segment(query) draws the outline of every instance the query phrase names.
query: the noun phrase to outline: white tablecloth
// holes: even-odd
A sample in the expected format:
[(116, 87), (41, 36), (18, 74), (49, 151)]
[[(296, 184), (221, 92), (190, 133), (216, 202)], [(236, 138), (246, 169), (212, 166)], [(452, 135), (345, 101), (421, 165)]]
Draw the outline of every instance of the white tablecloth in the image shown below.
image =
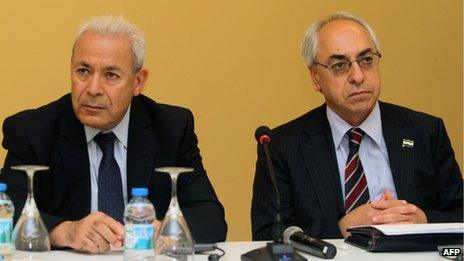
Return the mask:
[[(350, 245), (344, 243), (343, 240), (327, 240), (337, 246), (337, 254), (333, 260), (351, 260), (360, 261), (364, 260), (385, 261), (416, 260), (424, 261), (431, 260), (446, 260), (439, 255), (438, 251), (430, 252), (395, 253), (370, 253)], [(97, 255), (90, 255), (78, 253), (71, 251), (52, 251), (47, 254), (40, 254), (34, 253), (30, 256), (28, 252), (16, 251), (13, 257), (13, 260), (40, 260), (89, 261), (113, 260), (118, 261), (123, 260), (123, 254), (122, 250), (115, 250), (109, 253)], [(225, 242), (223, 243), (218, 243), (218, 248), (219, 247), (226, 251), (226, 255), (219, 260), (221, 261), (236, 261), (240, 260), (240, 255), (256, 248), (264, 246), (266, 242)], [(207, 259), (207, 254), (200, 255), (196, 255), (195, 260), (202, 261)], [(323, 260), (319, 258), (302, 253), (309, 260)]]

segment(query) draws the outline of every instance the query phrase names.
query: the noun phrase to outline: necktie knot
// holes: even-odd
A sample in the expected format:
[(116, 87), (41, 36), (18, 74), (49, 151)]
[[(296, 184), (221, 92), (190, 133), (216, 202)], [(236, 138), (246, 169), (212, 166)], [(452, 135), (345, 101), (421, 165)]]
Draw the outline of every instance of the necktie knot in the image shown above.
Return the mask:
[(350, 150), (354, 149), (357, 150), (358, 150), (363, 137), (365, 133), (362, 129), (358, 128), (353, 128), (348, 131), (349, 145)]
[(114, 154), (114, 142), (116, 137), (114, 133), (112, 132), (108, 132), (110, 133), (100, 133), (95, 136), (94, 139), (97, 143), (101, 150), (103, 154), (103, 156), (113, 156)]

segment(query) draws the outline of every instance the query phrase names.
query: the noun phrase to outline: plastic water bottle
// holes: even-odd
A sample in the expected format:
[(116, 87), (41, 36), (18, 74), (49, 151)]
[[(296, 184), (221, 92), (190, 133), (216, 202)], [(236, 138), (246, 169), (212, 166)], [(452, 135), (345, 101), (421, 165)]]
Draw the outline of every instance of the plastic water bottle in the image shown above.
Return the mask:
[(8, 186), (4, 183), (0, 183), (0, 260), (7, 260), (11, 259), (14, 250), (12, 241), (13, 221), (14, 210), (14, 206), (9, 196), (5, 192)]
[(153, 223), (156, 217), (155, 209), (150, 201), (146, 197), (148, 194), (148, 188), (132, 188), (132, 198), (126, 206), (124, 215), (125, 225), (125, 239), (124, 260), (154, 260), (155, 256), (154, 240), (155, 230)]

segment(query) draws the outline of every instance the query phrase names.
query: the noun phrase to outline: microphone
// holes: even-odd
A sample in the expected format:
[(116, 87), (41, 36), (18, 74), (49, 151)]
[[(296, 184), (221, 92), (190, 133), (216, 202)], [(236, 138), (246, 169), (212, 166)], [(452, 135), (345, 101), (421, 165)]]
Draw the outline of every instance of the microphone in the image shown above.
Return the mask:
[(270, 151), (270, 146), (272, 134), (268, 126), (260, 126), (255, 132), (255, 138), (263, 147), (265, 153), (269, 176), (276, 195), (276, 216), (273, 229), (273, 242), (269, 243), (264, 247), (253, 250), (241, 255), (241, 261), (269, 261), (282, 260), (303, 261), (307, 259), (295, 252), (292, 246), (283, 242), (283, 224), (281, 214), (281, 203), (280, 196), (273, 167)]
[(325, 241), (319, 239), (313, 238), (305, 234), (302, 229), (296, 226), (291, 226), (284, 230), (284, 242), (291, 244), (295, 248), (301, 251), (323, 258), (328, 259), (332, 259), (336, 255), (337, 251), (335, 246)]
[(255, 138), (260, 144), (269, 143), (270, 143), (271, 139), (270, 140), (271, 135), (271, 131), (269, 127), (265, 126), (261, 126), (257, 128), (255, 132)]
[(261, 126), (256, 129), (255, 133), (255, 137), (258, 142), (263, 145), (267, 163), (269, 175), (271, 182), (276, 194), (276, 219), (274, 224), (273, 233), (273, 239), (275, 243), (282, 243), (283, 241), (282, 237), (283, 231), (283, 224), (281, 216), (281, 206), (280, 193), (277, 185), (275, 172), (273, 167), (272, 160), (270, 152), (270, 146), (272, 133), (269, 127), (265, 126)]

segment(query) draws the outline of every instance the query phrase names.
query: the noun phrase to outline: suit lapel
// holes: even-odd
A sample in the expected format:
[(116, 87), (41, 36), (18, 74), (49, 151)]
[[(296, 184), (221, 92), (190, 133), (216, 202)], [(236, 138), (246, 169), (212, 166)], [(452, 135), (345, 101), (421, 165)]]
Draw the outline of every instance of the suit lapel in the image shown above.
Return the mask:
[(311, 123), (306, 125), (304, 130), (306, 135), (303, 135), (301, 145), (302, 153), (307, 171), (311, 179), (323, 212), (330, 208), (330, 212), (340, 213), (344, 213), (343, 198), (342, 193), (340, 188), (341, 184), (336, 156), (330, 128), (326, 115), (326, 108), (324, 104), (315, 111), (314, 118), (307, 121)]
[(392, 174), (398, 199), (404, 199), (409, 200), (413, 196), (408, 190), (414, 186), (409, 185), (409, 178), (413, 173), (414, 148), (403, 147), (403, 140), (405, 139), (414, 140), (402, 127), (404, 124), (400, 114), (392, 112), (391, 109), (380, 102), (381, 118), (383, 135), (386, 143), (390, 164)]
[(158, 149), (158, 143), (156, 135), (148, 129), (152, 121), (150, 116), (137, 97), (132, 100), (129, 128), (127, 158), (127, 184), (128, 198), (131, 199), (131, 189), (135, 187), (149, 187), (151, 176), (154, 172), (154, 168), (155, 156)]
[[(63, 112), (60, 118), (60, 136), (58, 141), (58, 145), (62, 158), (64, 171), (66, 176), (67, 188), (71, 203), (73, 215), (79, 219), (86, 216), (90, 212), (91, 190), (90, 171), (88, 153), (84, 128), (73, 112), (70, 99), (64, 102)], [(150, 176), (153, 172), (154, 161), (158, 145), (156, 135), (146, 128), (152, 123), (150, 117), (138, 99), (134, 98), (131, 106), (131, 110), (129, 126), (127, 158), (127, 179), (128, 197), (130, 200), (132, 187), (149, 187)]]
[(73, 216), (79, 219), (87, 215), (90, 211), (91, 188), (90, 181), (90, 174), (88, 153), (83, 125), (78, 120), (73, 112), (70, 99), (64, 102), (63, 112), (60, 118), (60, 124), (59, 128), (60, 136), (58, 140), (58, 145), (63, 162), (64, 174), (66, 177), (67, 190), (69, 195)]

